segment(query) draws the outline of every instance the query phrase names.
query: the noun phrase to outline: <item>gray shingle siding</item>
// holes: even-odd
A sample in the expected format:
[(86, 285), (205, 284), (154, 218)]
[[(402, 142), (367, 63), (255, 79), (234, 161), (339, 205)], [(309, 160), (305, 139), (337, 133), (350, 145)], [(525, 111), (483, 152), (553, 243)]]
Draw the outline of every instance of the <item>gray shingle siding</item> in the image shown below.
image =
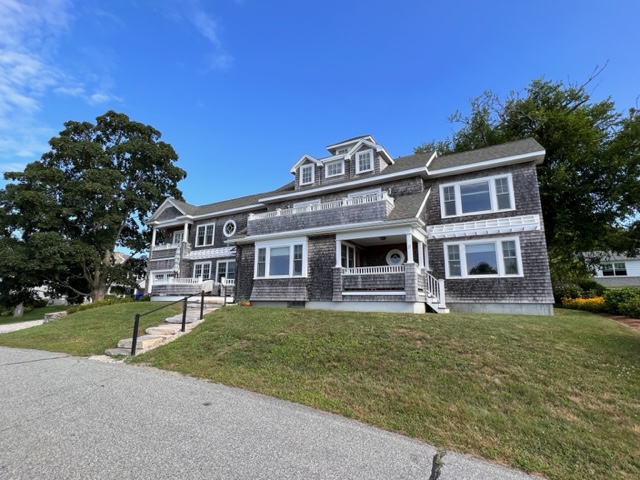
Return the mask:
[(246, 299), (250, 298), (253, 285), (254, 270), (255, 250), (255, 246), (251, 244), (239, 246), (237, 247), (236, 266), (236, 295), (237, 299)]
[(335, 251), (336, 247), (335, 236), (328, 236), (310, 237), (308, 240), (308, 276), (313, 280), (308, 283), (309, 295), (309, 300), (316, 301), (331, 301), (333, 293), (333, 279), (332, 272), (336, 262), (336, 255)]
[(167, 208), (160, 214), (156, 220), (161, 221), (167, 221), (173, 219), (182, 215), (182, 213), (176, 208), (172, 206)]

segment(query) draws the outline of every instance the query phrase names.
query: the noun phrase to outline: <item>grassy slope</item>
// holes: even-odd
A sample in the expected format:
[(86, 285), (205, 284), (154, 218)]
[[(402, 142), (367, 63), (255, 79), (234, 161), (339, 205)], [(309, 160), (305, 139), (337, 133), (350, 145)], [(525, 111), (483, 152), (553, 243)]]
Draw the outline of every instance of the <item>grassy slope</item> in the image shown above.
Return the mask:
[[(73, 314), (56, 321), (19, 331), (0, 335), (0, 345), (19, 348), (35, 348), (43, 350), (86, 356), (97, 354), (104, 354), (105, 349), (115, 347), (120, 339), (131, 338), (135, 314), (144, 312), (159, 307), (161, 303), (139, 302), (141, 303), (125, 303), (91, 309)], [(140, 322), (140, 334), (148, 327), (158, 325), (167, 317), (180, 311), (181, 306), (177, 305), (143, 317)]]
[(48, 307), (37, 308), (25, 313), (22, 317), (15, 318), (11, 316), (4, 317), (0, 317), (0, 325), (4, 324), (8, 324), (21, 322), (33, 320), (39, 320), (44, 319), (44, 314), (54, 312), (65, 310), (69, 306), (46, 306)]
[(554, 317), (482, 315), (416, 315), (366, 314), (304, 310), (230, 307), (216, 312), (192, 334), (133, 360), (317, 407), (448, 448), (471, 453), (556, 479), (634, 479), (640, 476), (640, 335), (624, 326), (588, 313), (561, 311)]

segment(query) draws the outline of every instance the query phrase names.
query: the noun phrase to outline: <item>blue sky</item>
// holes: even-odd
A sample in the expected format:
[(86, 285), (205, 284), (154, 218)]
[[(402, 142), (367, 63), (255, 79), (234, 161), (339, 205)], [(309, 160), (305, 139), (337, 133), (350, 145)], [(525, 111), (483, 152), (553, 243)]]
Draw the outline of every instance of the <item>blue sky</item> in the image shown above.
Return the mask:
[(177, 152), (188, 177), (180, 186), (188, 203), (202, 204), (274, 189), (292, 180), (289, 169), (304, 153), (323, 157), (326, 145), (358, 135), (370, 134), (394, 156), (406, 155), (423, 142), (446, 137), (456, 127), (447, 121), (451, 112), (468, 110), (469, 99), (489, 89), (501, 95), (524, 88), (535, 77), (581, 84), (598, 66), (609, 65), (589, 88), (596, 100), (610, 96), (622, 112), (637, 104), (640, 93), (640, 50), (637, 38), (640, 3), (636, 0), (529, 1), (327, 0), (0, 0), (0, 171), (20, 170), (47, 150), (47, 140), (61, 131), (66, 120), (91, 121), (111, 108), (158, 129)]

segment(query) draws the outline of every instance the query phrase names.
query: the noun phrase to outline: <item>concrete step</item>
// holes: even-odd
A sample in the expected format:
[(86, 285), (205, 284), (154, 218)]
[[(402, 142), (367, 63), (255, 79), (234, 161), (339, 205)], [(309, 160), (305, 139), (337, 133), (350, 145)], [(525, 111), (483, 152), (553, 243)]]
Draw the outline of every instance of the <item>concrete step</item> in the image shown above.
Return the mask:
[[(164, 342), (166, 337), (155, 335), (144, 335), (138, 337), (136, 344), (136, 349), (146, 349)], [(123, 339), (118, 342), (118, 348), (129, 349), (130, 351), (133, 341), (132, 337), (127, 339)]]
[[(165, 319), (165, 322), (172, 324), (181, 324), (182, 322), (182, 314), (179, 314)], [(195, 322), (199, 320), (199, 311), (198, 314), (189, 314), (189, 312), (188, 311), (186, 318), (186, 323), (191, 323)]]
[(162, 325), (148, 328), (144, 331), (149, 335), (169, 336), (177, 334), (181, 329), (181, 325), (165, 324), (167, 325)]

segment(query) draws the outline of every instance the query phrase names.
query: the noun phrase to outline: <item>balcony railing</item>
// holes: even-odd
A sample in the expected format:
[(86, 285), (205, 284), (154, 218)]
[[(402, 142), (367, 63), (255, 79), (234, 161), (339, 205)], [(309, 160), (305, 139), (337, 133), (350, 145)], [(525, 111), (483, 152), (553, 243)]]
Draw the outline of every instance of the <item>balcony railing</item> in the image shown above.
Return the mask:
[(195, 285), (203, 283), (203, 277), (190, 278), (170, 277), (168, 278), (154, 281), (154, 284), (159, 285)]
[(179, 248), (181, 244), (179, 243), (174, 243), (170, 244), (159, 244), (152, 246), (152, 251), (159, 251), (166, 250), (175, 249)]
[(387, 192), (383, 192), (379, 194), (374, 194), (342, 199), (334, 201), (306, 205), (298, 207), (282, 209), (277, 209), (273, 211), (257, 214), (250, 214), (248, 219), (249, 221), (263, 219), (286, 216), (290, 216), (298, 214), (332, 209), (367, 204), (383, 201), (389, 201), (393, 206), (394, 200)]
[(366, 267), (344, 268), (343, 271), (343, 275), (365, 275), (388, 274), (402, 274), (406, 271), (404, 265), (397, 265), (395, 266), (374, 266)]

